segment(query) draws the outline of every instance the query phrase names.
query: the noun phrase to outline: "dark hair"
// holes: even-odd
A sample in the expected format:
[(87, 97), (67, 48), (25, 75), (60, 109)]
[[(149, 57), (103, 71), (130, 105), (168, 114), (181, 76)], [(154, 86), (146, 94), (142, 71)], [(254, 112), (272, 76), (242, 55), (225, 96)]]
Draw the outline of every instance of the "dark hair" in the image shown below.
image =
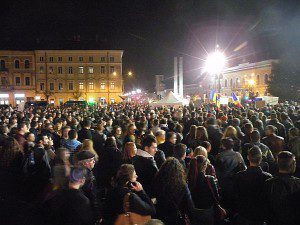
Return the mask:
[(184, 144), (180, 143), (176, 145), (175, 144), (174, 151), (174, 157), (178, 159), (181, 159), (184, 155), (186, 152), (187, 146)]
[(210, 142), (208, 141), (203, 141), (201, 145), (202, 146), (206, 149), (211, 146)]
[(32, 121), (30, 126), (33, 128), (37, 126), (38, 126), (38, 122), (36, 121)]
[(167, 132), (165, 137), (166, 141), (170, 140), (175, 134), (176, 136), (175, 132)]
[(260, 140), (260, 134), (258, 130), (253, 130), (250, 135), (250, 137), (251, 141), (256, 142)]
[(299, 136), (300, 134), (300, 130), (298, 128), (294, 127), (293, 127), (289, 129), (289, 134), (293, 136), (294, 137)]
[(262, 154), (261, 149), (257, 146), (253, 146), (248, 152), (248, 158), (251, 163), (258, 165), (261, 163), (262, 158)]
[(23, 127), (24, 129), (25, 124), (26, 125), (28, 124), (25, 122), (20, 122), (22, 123), (18, 123), (17, 128), (19, 132)]
[[(198, 126), (196, 130), (196, 138), (201, 140), (202, 141), (208, 141), (208, 136), (207, 129), (203, 126)], [(200, 136), (199, 134), (201, 134), (201, 138)]]
[(150, 135), (146, 135), (143, 139), (141, 144), (142, 146), (143, 151), (145, 148), (146, 147), (151, 147), (152, 143), (157, 143), (157, 141), (155, 137), (156, 136)]
[(196, 186), (197, 178), (198, 178), (198, 174), (202, 172), (207, 164), (208, 162), (205, 156), (201, 155), (199, 155), (194, 158), (191, 159), (189, 172), (188, 173), (188, 183), (191, 188)]
[(233, 142), (232, 138), (227, 137), (222, 139), (221, 140), (221, 145), (226, 149), (224, 150), (229, 150), (233, 148), (234, 146), (234, 140)]
[(114, 137), (108, 137), (105, 142), (105, 147), (108, 148), (117, 148), (117, 146), (116, 141)]
[(293, 173), (295, 169), (295, 155), (292, 153), (288, 151), (283, 151), (278, 154), (278, 164), (279, 170), (291, 173)]
[(89, 119), (85, 119), (82, 123), (82, 126), (85, 127), (90, 127), (91, 125), (91, 121)]
[(131, 164), (123, 164), (119, 169), (116, 176), (115, 183), (118, 186), (123, 187), (129, 180), (130, 182), (131, 177), (132, 177), (135, 170), (134, 166)]
[(86, 172), (87, 172), (85, 168), (81, 167), (72, 167), (70, 173), (69, 179), (70, 183), (75, 183), (85, 178), (86, 174)]
[(266, 130), (268, 130), (272, 132), (272, 133), (276, 133), (277, 132), (277, 128), (275, 126), (271, 125), (267, 125), (266, 128)]
[(186, 177), (184, 169), (182, 165), (177, 159), (173, 157), (169, 157), (162, 165), (155, 178), (155, 185), (157, 194), (164, 196), (168, 196), (172, 198), (176, 198), (181, 195), (183, 189), (186, 185)]
[(18, 153), (22, 153), (21, 152), (19, 144), (16, 139), (12, 137), (9, 137), (5, 139), (2, 146), (2, 150), (0, 152), (0, 166), (3, 167), (9, 167), (11, 162), (14, 160)]
[(74, 139), (77, 137), (77, 131), (75, 129), (71, 129), (68, 133), (69, 139), (73, 140)]

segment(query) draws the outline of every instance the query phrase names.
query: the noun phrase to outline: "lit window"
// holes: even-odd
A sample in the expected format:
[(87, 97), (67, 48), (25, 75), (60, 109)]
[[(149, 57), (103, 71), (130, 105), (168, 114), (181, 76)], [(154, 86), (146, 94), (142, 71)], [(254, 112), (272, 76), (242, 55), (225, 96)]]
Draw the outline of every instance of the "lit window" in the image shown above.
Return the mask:
[(51, 56), (49, 59), (50, 62), (53, 62), (54, 60), (53, 56), (52, 58)]
[(90, 56), (89, 58), (89, 62), (93, 62), (93, 57)]
[(111, 73), (115, 72), (115, 68), (116, 67), (112, 66), (110, 68), (110, 73)]
[(105, 57), (101, 57), (100, 60), (101, 62), (105, 62)]
[(90, 90), (94, 90), (94, 83), (92, 82), (89, 83), (89, 88)]
[(71, 67), (70, 66), (68, 70), (69, 74), (73, 74), (73, 68)]
[(114, 104), (115, 103), (115, 99), (113, 98), (111, 98), (111, 103)]
[(62, 67), (58, 67), (58, 74), (62, 74), (63, 72), (63, 71)]
[(79, 57), (79, 61), (82, 62), (83, 61), (83, 57)]
[(18, 69), (20, 68), (20, 65), (19, 60), (15, 60), (15, 68)]
[(62, 57), (58, 57), (58, 61), (61, 62), (62, 62)]
[(115, 83), (113, 81), (110, 85), (110, 89), (113, 90), (115, 89)]
[(50, 90), (53, 91), (54, 89), (54, 83), (50, 83)]
[(105, 83), (101, 83), (100, 85), (100, 89), (103, 90), (105, 90)]
[(21, 82), (21, 81), (20, 77), (16, 77), (15, 79), (16, 83), (16, 86), (20, 86)]
[(79, 74), (83, 74), (84, 73), (84, 69), (81, 65), (79, 68)]
[(45, 84), (44, 83), (40, 83), (40, 89), (42, 92), (45, 88)]
[(79, 82), (79, 90), (83, 90), (84, 88), (82, 81), (80, 84)]
[(93, 74), (94, 69), (91, 65), (88, 70), (90, 74)]
[(59, 83), (58, 88), (59, 90), (63, 90), (63, 83)]
[(44, 71), (44, 67), (42, 66), (40, 66), (40, 73), (43, 73)]
[(73, 90), (73, 83), (69, 83), (69, 90)]
[(105, 74), (105, 66), (101, 66), (100, 68), (100, 72), (101, 74)]
[(114, 57), (110, 57), (110, 62), (114, 62)]
[(29, 60), (25, 60), (25, 69), (28, 69), (30, 67), (30, 63)]
[(25, 77), (25, 84), (26, 86), (30, 86), (30, 77)]

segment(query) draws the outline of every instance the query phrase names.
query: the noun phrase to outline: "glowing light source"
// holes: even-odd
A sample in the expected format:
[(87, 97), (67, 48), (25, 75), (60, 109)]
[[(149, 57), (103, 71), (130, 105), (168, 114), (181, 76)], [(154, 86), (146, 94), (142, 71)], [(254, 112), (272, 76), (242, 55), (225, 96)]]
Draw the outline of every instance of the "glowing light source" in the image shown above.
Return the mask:
[(207, 59), (205, 63), (205, 65), (204, 72), (208, 72), (210, 74), (218, 74), (222, 73), (224, 67), (226, 62), (225, 55), (221, 52), (217, 50), (216, 51), (208, 55)]
[(254, 86), (255, 85), (255, 81), (253, 79), (249, 79), (251, 80), (248, 80), (248, 82), (250, 86)]
[(41, 96), (35, 96), (36, 101), (37, 100), (41, 100)]
[(141, 89), (137, 89), (136, 92), (136, 93), (140, 94), (138, 93), (141, 93)]
[(89, 103), (94, 103), (94, 98), (92, 97), (90, 98), (89, 99)]
[(133, 74), (130, 70), (128, 73), (128, 76), (132, 76)]
[(115, 76), (118, 74), (114, 71), (113, 74)]

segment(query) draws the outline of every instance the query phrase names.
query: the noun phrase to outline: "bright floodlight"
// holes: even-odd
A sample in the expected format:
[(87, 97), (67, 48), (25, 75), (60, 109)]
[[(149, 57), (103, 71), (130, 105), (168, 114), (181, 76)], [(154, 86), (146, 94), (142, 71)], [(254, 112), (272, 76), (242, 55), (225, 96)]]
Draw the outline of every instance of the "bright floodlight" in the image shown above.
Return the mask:
[(255, 85), (255, 81), (252, 79), (248, 81), (248, 82), (250, 86), (254, 86)]
[(204, 72), (208, 72), (210, 74), (219, 74), (222, 72), (225, 65), (225, 57), (223, 53), (218, 51), (216, 51), (208, 55), (208, 57), (205, 63), (205, 65)]
[(136, 91), (132, 91), (131, 94), (134, 95), (136, 94)]
[(141, 93), (141, 89), (137, 89), (136, 92), (137, 93)]

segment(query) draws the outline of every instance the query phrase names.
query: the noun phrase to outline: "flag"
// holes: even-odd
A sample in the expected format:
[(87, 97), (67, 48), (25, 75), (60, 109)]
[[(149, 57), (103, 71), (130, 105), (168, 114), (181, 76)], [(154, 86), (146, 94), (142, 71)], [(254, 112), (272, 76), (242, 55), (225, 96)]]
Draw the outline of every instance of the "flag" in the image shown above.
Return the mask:
[(217, 102), (217, 93), (214, 93), (212, 101), (215, 103)]
[(220, 102), (220, 97), (218, 96), (216, 96), (216, 104), (219, 109), (221, 105)]
[(242, 106), (239, 101), (235, 93), (233, 91), (232, 94), (232, 98), (235, 105), (239, 107), (243, 107)]
[(212, 89), (210, 92), (210, 101), (213, 101), (214, 95), (215, 93)]

